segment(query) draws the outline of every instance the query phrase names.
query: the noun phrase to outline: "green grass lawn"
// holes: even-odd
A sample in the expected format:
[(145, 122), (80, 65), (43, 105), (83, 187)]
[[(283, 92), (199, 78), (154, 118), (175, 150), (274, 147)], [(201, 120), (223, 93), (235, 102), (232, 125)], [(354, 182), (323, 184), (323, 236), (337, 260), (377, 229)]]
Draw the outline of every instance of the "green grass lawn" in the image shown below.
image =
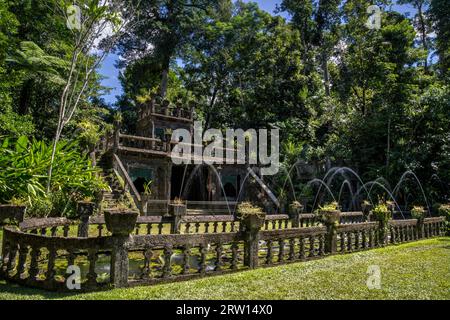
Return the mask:
[[(439, 238), (352, 254), (329, 257), (324, 259), (238, 273), (230, 275), (206, 278), (192, 281), (162, 285), (115, 290), (85, 294), (64, 295), (23, 288), (0, 281), (0, 299), (152, 299), (450, 299), (450, 238)], [(366, 285), (367, 277), (367, 270), (370, 265), (378, 265), (381, 269), (381, 290), (369, 290)]]

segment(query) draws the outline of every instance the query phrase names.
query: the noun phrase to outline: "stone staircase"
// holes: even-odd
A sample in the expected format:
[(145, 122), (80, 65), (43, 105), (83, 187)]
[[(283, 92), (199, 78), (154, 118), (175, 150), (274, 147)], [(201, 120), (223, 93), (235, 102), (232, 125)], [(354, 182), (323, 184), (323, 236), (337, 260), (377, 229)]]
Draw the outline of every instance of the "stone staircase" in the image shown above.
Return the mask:
[(101, 175), (109, 186), (109, 190), (105, 190), (103, 193), (102, 210), (106, 210), (125, 206), (123, 205), (129, 206), (126, 200), (126, 195), (125, 191), (118, 180), (116, 175), (114, 171), (111, 167), (110, 161), (105, 153), (98, 161), (97, 165), (101, 170), (100, 176)]

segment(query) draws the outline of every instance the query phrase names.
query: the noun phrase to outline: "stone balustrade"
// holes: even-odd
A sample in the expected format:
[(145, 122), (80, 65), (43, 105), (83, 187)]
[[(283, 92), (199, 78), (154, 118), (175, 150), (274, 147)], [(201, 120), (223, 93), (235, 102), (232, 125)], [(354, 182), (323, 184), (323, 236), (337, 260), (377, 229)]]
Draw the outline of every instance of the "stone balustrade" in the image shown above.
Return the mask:
[[(129, 236), (122, 233), (113, 234), (107, 229), (104, 217), (89, 217), (89, 235), (81, 237), (79, 230), (81, 223), (62, 218), (34, 219), (24, 221), (17, 227), (9, 226), (4, 228), (0, 272), (2, 278), (22, 285), (50, 290), (68, 290), (66, 282), (70, 274), (66, 274), (67, 267), (73, 265), (81, 266), (81, 288), (86, 291), (112, 287), (119, 287), (182, 280), (258, 267), (320, 258), (332, 254), (343, 254), (443, 235), (445, 231), (445, 219), (440, 217), (417, 220), (389, 220), (386, 232), (379, 233), (379, 222), (346, 223), (328, 224), (327, 219), (293, 227), (287, 215), (274, 215), (238, 221), (229, 216), (182, 216), (177, 231), (173, 227), (173, 217), (137, 217), (134, 228), (129, 228)], [(310, 215), (298, 219), (308, 221), (315, 218)], [(114, 221), (119, 227), (120, 221)]]

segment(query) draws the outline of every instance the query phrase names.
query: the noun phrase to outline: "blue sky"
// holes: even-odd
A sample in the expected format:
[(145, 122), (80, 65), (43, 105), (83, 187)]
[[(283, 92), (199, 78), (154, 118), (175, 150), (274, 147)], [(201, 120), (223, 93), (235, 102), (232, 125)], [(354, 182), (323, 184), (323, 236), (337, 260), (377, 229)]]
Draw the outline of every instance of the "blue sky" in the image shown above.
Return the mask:
[[(111, 89), (109, 93), (104, 95), (103, 97), (107, 103), (111, 103), (112, 104), (116, 101), (116, 97), (122, 94), (123, 91), (120, 83), (118, 79), (119, 74), (119, 70), (115, 66), (116, 62), (120, 57), (112, 53), (111, 55), (107, 56), (104, 62), (100, 68), (99, 72), (104, 78), (102, 85)], [(251, 0), (255, 2), (257, 2), (260, 8), (273, 14), (277, 4), (281, 3), (281, 0)], [(412, 16), (414, 9), (409, 5), (394, 5), (392, 9), (404, 13), (409, 12)], [(250, 0), (243, 0), (246, 2), (250, 2)], [(287, 15), (281, 14), (285, 17)]]

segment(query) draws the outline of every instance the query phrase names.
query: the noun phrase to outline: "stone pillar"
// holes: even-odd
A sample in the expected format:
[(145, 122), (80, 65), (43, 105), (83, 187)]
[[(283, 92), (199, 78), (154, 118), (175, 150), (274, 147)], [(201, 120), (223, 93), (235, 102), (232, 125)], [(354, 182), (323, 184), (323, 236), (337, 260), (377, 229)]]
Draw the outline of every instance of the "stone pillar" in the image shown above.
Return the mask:
[(126, 287), (128, 283), (128, 274), (129, 276), (128, 267), (129, 267), (128, 250), (126, 244), (130, 236), (113, 236), (113, 246), (111, 260), (111, 269), (110, 282), (117, 288), (122, 287)]
[(321, 219), (325, 226), (327, 231), (325, 238), (325, 252), (332, 254), (336, 253), (337, 249), (337, 228), (339, 224), (341, 213), (338, 209), (335, 211), (325, 211), (321, 212)]
[(138, 215), (138, 212), (128, 211), (105, 211), (105, 223), (108, 231), (112, 233), (112, 241), (113, 246), (111, 260), (111, 271), (110, 282), (116, 287), (125, 287), (128, 283), (128, 270), (129, 264), (127, 243), (133, 230), (134, 230)]
[(89, 225), (89, 218), (93, 215), (95, 207), (95, 203), (91, 202), (78, 202), (77, 205), (77, 211), (80, 221), (80, 222), (78, 226), (78, 232), (77, 236), (81, 238), (86, 238), (88, 237)]
[(387, 244), (388, 236), (388, 228), (389, 222), (387, 221), (382, 220), (378, 220), (378, 242), (379, 246), (384, 246)]
[(250, 268), (250, 269), (254, 269), (258, 267), (259, 236), (259, 232), (261, 228), (264, 224), (265, 218), (265, 214), (258, 215), (252, 214), (242, 218), (240, 222), (240, 230), (244, 236), (244, 265)]
[(417, 219), (417, 226), (416, 224), (417, 231), (417, 235), (418, 239), (420, 239), (424, 237), (424, 217)]
[(26, 214), (27, 207), (22, 205), (0, 205), (0, 222), (7, 219), (12, 219), (19, 223), (23, 222), (25, 214)]
[(179, 203), (172, 203), (174, 204), (169, 204), (169, 213), (172, 218), (173, 218), (173, 222), (171, 225), (171, 234), (179, 234), (180, 232), (181, 226), (181, 222), (184, 216), (186, 216), (187, 212), (187, 207), (186, 205), (182, 203), (178, 204)]

